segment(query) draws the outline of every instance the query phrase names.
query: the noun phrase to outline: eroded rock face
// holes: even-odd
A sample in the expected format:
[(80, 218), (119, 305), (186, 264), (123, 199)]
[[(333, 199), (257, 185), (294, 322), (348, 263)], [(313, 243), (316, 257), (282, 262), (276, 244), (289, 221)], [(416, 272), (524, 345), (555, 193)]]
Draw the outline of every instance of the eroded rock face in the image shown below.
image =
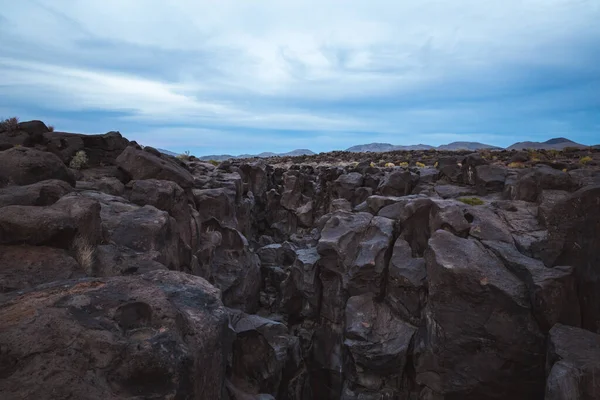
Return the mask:
[(2, 167), (0, 170), (0, 187), (12, 185), (28, 185), (45, 180), (54, 179), (62, 180), (73, 186), (75, 185), (75, 178), (62, 161), (54, 154), (30, 148), (23, 147), (19, 147), (0, 152), (0, 164)]
[[(0, 392), (3, 398), (171, 398), (247, 400), (373, 399), (384, 400), (499, 399), (584, 398), (595, 398), (595, 337), (587, 330), (598, 330), (597, 264), (599, 192), (595, 186), (597, 154), (584, 168), (577, 162), (581, 154), (537, 154), (554, 168), (529, 159), (530, 153), (417, 151), (369, 154), (337, 152), (309, 157), (262, 160), (230, 160), (215, 166), (190, 157), (186, 162), (125, 140), (118, 132), (93, 136), (48, 131), (44, 124), (37, 121), (0, 134), (0, 157), (16, 159), (0, 176), (0, 318)], [(65, 168), (75, 151), (87, 152), (90, 168), (75, 172)], [(387, 162), (408, 167), (384, 167)]]
[(557, 324), (549, 331), (546, 366), (547, 379), (545, 395), (545, 399), (552, 400), (580, 399), (585, 400), (597, 399), (600, 394), (600, 383), (597, 379), (597, 375), (600, 370), (600, 336), (589, 331), (571, 326)]
[(2, 378), (0, 382), (0, 391), (5, 399), (28, 398), (48, 399), (63, 398), (114, 399), (135, 397), (158, 398), (222, 399), (225, 370), (231, 337), (228, 331), (228, 318), (217, 290), (201, 278), (177, 272), (158, 271), (137, 277), (73, 280), (38, 287), (32, 290), (2, 298), (0, 341), (2, 348), (10, 350), (2, 354)]
[(416, 363), (417, 381), (439, 395), (460, 397), (466, 399), (540, 398), (543, 394), (543, 336), (532, 314), (525, 284), (507, 270), (497, 258), (491, 254), (477, 241), (458, 237), (446, 231), (438, 231), (431, 238), (425, 255), (429, 288), (428, 300), (425, 312), (427, 334), (420, 339)]

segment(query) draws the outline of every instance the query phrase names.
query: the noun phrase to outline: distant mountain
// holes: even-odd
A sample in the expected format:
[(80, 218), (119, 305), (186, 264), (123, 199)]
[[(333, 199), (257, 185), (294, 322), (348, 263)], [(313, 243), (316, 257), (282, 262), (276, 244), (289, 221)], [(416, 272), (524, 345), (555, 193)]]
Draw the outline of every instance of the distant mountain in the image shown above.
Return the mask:
[(307, 149), (297, 149), (289, 152), (283, 153), (264, 152), (257, 155), (247, 154), (242, 154), (237, 156), (229, 155), (211, 155), (198, 157), (200, 160), (207, 161), (211, 160), (220, 161), (239, 158), (241, 159), (248, 158), (256, 158), (254, 157), (262, 158), (266, 158), (278, 156), (293, 156), (312, 155), (317, 154)]
[(448, 150), (452, 151), (463, 150), (470, 150), (474, 151), (479, 150), (485, 150), (502, 149), (499, 147), (485, 144), (477, 142), (454, 142), (447, 144), (438, 146), (436, 150)]
[(158, 148), (157, 150), (162, 153), (167, 155), (174, 156), (178, 156), (179, 154), (173, 152), (168, 150)]
[(349, 152), (376, 152), (399, 151), (422, 150), (432, 149), (435, 147), (431, 146), (422, 144), (405, 146), (399, 145), (394, 145), (387, 143), (372, 143), (366, 144), (353, 146), (345, 150)]
[(523, 142), (519, 142), (507, 147), (507, 150), (539, 149), (544, 149), (548, 150), (552, 149), (557, 150), (561, 150), (567, 147), (572, 147), (587, 148), (588, 146), (577, 143), (565, 138), (554, 138), (544, 142), (533, 142), (529, 141)]

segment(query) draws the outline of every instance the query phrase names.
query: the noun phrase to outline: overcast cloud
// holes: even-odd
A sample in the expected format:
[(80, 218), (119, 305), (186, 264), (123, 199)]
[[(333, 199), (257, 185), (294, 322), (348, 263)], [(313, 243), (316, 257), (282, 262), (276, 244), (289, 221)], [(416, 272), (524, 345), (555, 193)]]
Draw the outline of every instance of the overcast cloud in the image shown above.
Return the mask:
[(59, 130), (92, 133), (120, 130), (125, 136), (140, 143), (177, 151), (191, 150), (195, 154), (287, 151), (298, 148), (326, 151), (374, 141), (398, 144), (441, 144), (456, 140), (470, 140), (505, 146), (520, 140), (544, 140), (561, 135), (589, 145), (600, 141), (600, 0), (501, 0), (329, 1), (295, 0), (277, 1), (119, 0), (0, 0), (0, 116), (42, 119)]

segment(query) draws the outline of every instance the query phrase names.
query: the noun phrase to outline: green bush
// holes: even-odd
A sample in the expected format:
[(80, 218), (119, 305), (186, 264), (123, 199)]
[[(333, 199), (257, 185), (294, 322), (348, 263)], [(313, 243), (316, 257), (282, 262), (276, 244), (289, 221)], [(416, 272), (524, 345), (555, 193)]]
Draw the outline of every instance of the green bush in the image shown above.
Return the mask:
[(80, 150), (72, 158), (69, 167), (78, 170), (80, 170), (86, 167), (88, 162), (88, 158), (85, 152), (86, 151)]
[(219, 164), (219, 162), (215, 160), (212, 160), (212, 159), (207, 162), (213, 165), (216, 166), (220, 165)]
[(458, 198), (457, 200), (462, 202), (468, 205), (475, 206), (484, 204), (484, 201), (476, 197), (472, 197), (470, 198)]

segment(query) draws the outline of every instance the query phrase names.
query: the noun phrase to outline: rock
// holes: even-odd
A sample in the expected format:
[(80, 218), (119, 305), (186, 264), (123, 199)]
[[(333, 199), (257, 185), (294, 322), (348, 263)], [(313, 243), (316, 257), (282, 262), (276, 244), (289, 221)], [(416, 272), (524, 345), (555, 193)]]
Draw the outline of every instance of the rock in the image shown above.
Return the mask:
[(231, 382), (238, 388), (249, 394), (268, 394), (282, 398), (287, 389), (287, 381), (295, 374), (301, 363), (300, 351), (298, 338), (288, 334), (288, 330), (285, 325), (256, 315), (249, 315), (236, 310), (230, 310), (231, 318), (231, 324), (236, 334), (236, 338), (233, 344), (231, 374)]
[(128, 247), (134, 250), (153, 255), (152, 259), (159, 262), (168, 268), (174, 270), (179, 270), (181, 266), (179, 258), (179, 244), (175, 220), (166, 212), (149, 205), (147, 205), (132, 211), (121, 214), (119, 222), (110, 236), (110, 240), (116, 244)]
[(440, 173), (440, 177), (443, 178), (447, 181), (458, 183), (462, 182), (462, 177), (461, 166), (458, 165), (458, 159), (453, 156), (447, 156), (445, 157), (441, 157), (437, 162), (437, 167)]
[(30, 288), (45, 283), (83, 277), (87, 274), (72, 256), (68, 254), (65, 250), (42, 246), (20, 245), (10, 246), (0, 245), (0, 293)]
[(476, 207), (468, 207), (464, 215), (470, 225), (469, 235), (480, 240), (494, 240), (512, 244), (514, 240), (509, 229), (500, 217), (490, 209), (474, 206)]
[(38, 182), (51, 179), (63, 180), (73, 186), (75, 185), (75, 179), (64, 164), (58, 157), (51, 153), (45, 152), (30, 148), (20, 147), (0, 152), (0, 165), (2, 165), (2, 169), (0, 169), (0, 187), (4, 187), (10, 185), (29, 185)]
[(436, 395), (465, 399), (524, 399), (541, 398), (543, 394), (543, 349), (544, 339), (531, 313), (526, 285), (505, 269), (503, 264), (475, 240), (463, 239), (445, 231), (437, 231), (431, 238), (425, 255), (429, 288), (429, 295), (425, 313), (426, 317), (427, 335), (419, 341), (416, 361), (417, 383), (429, 387)]
[(352, 204), (347, 200), (343, 198), (340, 198), (332, 200), (330, 208), (331, 212), (342, 211), (351, 212), (352, 210)]
[(422, 318), (421, 313), (426, 301), (427, 289), (426, 277), (427, 273), (424, 259), (419, 257), (415, 258), (412, 257), (412, 250), (408, 242), (402, 238), (398, 238), (394, 244), (392, 256), (390, 260), (387, 285), (386, 290), (386, 300), (394, 312), (407, 321), (415, 325), (421, 325)]
[(475, 175), (474, 182), (479, 194), (482, 195), (493, 192), (502, 192), (503, 190), (507, 175), (507, 171), (506, 168), (496, 165), (480, 165), (475, 168)]
[(354, 373), (353, 380), (358, 384), (374, 391), (382, 390), (383, 383), (381, 378), (402, 377), (405, 371), (412, 346), (412, 338), (416, 331), (416, 328), (404, 322), (394, 314), (390, 308), (384, 303), (375, 302), (371, 293), (359, 296), (352, 297), (347, 301), (346, 310), (345, 339), (344, 344), (352, 356), (354, 364)]
[(548, 239), (542, 254), (542, 258), (545, 264), (550, 266), (559, 265), (571, 265), (575, 267), (575, 271), (581, 307), (582, 327), (600, 334), (600, 271), (598, 267), (600, 263), (600, 214), (599, 210), (600, 198), (600, 185), (584, 187), (554, 206), (547, 218)]
[(157, 257), (152, 253), (142, 252), (136, 251), (127, 247), (114, 244), (98, 245), (95, 250), (95, 258), (91, 275), (98, 277), (106, 277), (124, 275), (137, 275), (156, 270), (167, 270), (166, 266), (154, 260)]
[(125, 191), (125, 187), (121, 181), (114, 177), (105, 177), (97, 180), (91, 181), (76, 181), (76, 189), (81, 190), (95, 190), (103, 192), (109, 194), (117, 196), (123, 195)]
[(10, 186), (0, 190), (0, 208), (9, 205), (38, 206), (45, 206), (54, 204), (59, 198), (74, 190), (69, 184), (61, 180), (47, 180), (24, 186)]
[(514, 199), (535, 202), (542, 191), (546, 189), (573, 191), (577, 188), (577, 184), (569, 174), (544, 165), (536, 168), (519, 179), (516, 186)]
[(413, 176), (410, 171), (404, 170), (397, 170), (386, 176), (377, 189), (378, 193), (384, 196), (405, 196), (410, 194), (418, 181), (418, 176)]
[(377, 215), (381, 209), (387, 206), (400, 202), (406, 201), (404, 197), (372, 195), (374, 196), (369, 196), (366, 200), (366, 202), (370, 212), (375, 215)]
[(44, 122), (37, 120), (32, 120), (28, 121), (19, 122), (17, 126), (18, 130), (26, 132), (32, 135), (41, 135), (50, 131)]
[(333, 193), (336, 198), (342, 198), (347, 200), (354, 204), (356, 204), (361, 201), (355, 202), (354, 198), (356, 190), (363, 185), (364, 179), (363, 175), (357, 172), (351, 172), (351, 173), (340, 175), (333, 183)]
[(600, 335), (576, 327), (557, 324), (550, 330), (549, 334), (546, 367), (547, 376), (545, 398), (547, 400), (562, 400), (571, 399), (592, 400), (600, 397), (600, 381), (596, 378), (600, 370)]
[[(462, 182), (471, 185), (475, 185), (477, 182), (477, 168), (488, 165), (488, 162), (478, 153), (472, 153), (463, 158), (461, 164)], [(486, 173), (484, 169), (484, 174)]]
[(542, 225), (548, 226), (548, 221), (555, 205), (565, 199), (569, 196), (569, 192), (562, 190), (542, 190), (538, 198), (539, 207), (538, 212), (538, 217)]
[(238, 221), (236, 217), (235, 194), (236, 193), (224, 188), (217, 189), (193, 189), (194, 198), (201, 222), (207, 221), (212, 218), (219, 220), (224, 226), (235, 229), (238, 225)]
[(492, 203), (494, 211), (506, 224), (512, 235), (515, 243), (519, 251), (530, 257), (539, 258), (541, 255), (541, 249), (547, 238), (547, 231), (540, 224), (538, 216), (538, 209), (537, 205), (529, 202), (521, 201), (500, 201)]
[(247, 240), (239, 231), (221, 225), (214, 219), (204, 226), (209, 231), (215, 232), (219, 237), (214, 243), (211, 249), (213, 256), (205, 260), (210, 263), (206, 267), (210, 272), (209, 280), (213, 282), (223, 293), (223, 302), (227, 307), (236, 308), (248, 313), (255, 313), (258, 307), (259, 295), (262, 282), (258, 256), (249, 249)]
[(296, 318), (313, 318), (317, 317), (320, 303), (321, 287), (321, 282), (319, 278), (319, 273), (318, 262), (320, 258), (317, 249), (313, 248), (295, 250), (296, 255), (288, 276), (281, 285), (281, 307), (292, 321)]
[(429, 232), (431, 233), (441, 229), (446, 230), (454, 234), (465, 238), (472, 227), (466, 217), (464, 209), (467, 207), (462, 203), (452, 200), (434, 200), (429, 212)]
[(578, 326), (581, 324), (580, 307), (577, 292), (573, 267), (559, 266), (552, 268), (548, 268), (539, 260), (527, 257), (519, 252), (514, 245), (505, 242), (493, 241), (482, 241), (484, 245), (493, 251), (496, 256), (501, 259), (509, 270), (527, 285), (535, 317), (541, 329), (546, 333), (555, 323), (560, 323)]
[(444, 185), (436, 185), (434, 188), (435, 192), (443, 199), (454, 198), (465, 196), (473, 195), (477, 194), (477, 190), (471, 187), (465, 187), (449, 184)]
[(103, 399), (132, 398), (169, 398), (222, 399), (226, 364), (231, 338), (228, 328), (228, 316), (219, 299), (219, 292), (203, 279), (175, 272), (157, 271), (141, 276), (75, 280), (40, 286), (31, 291), (17, 293), (2, 299), (3, 305), (0, 309), (0, 345), (3, 350), (0, 391), (6, 399), (26, 398), (47, 399), (70, 398)]
[(343, 287), (349, 291), (350, 295), (356, 295), (370, 292), (379, 294), (382, 290), (382, 280), (384, 271), (387, 267), (386, 252), (393, 239), (393, 221), (387, 218), (375, 217), (368, 213), (357, 213), (337, 212), (332, 215), (323, 228), (317, 248), (322, 259), (321, 263), (323, 267), (341, 276), (343, 283)]
[(158, 157), (148, 152), (137, 150), (134, 146), (129, 146), (116, 158), (116, 164), (130, 175), (132, 179), (139, 180), (151, 179), (168, 180), (175, 182), (184, 189), (193, 187), (194, 179), (190, 172), (173, 162), (167, 159)]
[(0, 244), (17, 244), (48, 245), (66, 249), (71, 247), (77, 236), (81, 236), (86, 244), (93, 245), (99, 242), (101, 238), (100, 205), (93, 200), (84, 198), (78, 199), (71, 197), (65, 196), (56, 203), (46, 207), (13, 205), (0, 208)]

